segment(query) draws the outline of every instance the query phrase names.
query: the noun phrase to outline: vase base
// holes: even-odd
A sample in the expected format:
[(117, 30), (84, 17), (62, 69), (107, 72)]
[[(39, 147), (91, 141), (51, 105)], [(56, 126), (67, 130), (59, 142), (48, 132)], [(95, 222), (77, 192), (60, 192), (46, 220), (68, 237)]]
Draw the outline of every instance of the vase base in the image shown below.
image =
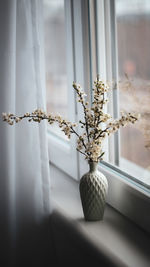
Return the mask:
[(94, 170), (90, 171), (81, 177), (79, 188), (80, 190), (80, 194), (82, 205), (85, 221), (98, 221), (103, 220), (104, 210), (105, 208), (106, 198), (108, 186), (107, 180), (105, 176), (97, 170)]

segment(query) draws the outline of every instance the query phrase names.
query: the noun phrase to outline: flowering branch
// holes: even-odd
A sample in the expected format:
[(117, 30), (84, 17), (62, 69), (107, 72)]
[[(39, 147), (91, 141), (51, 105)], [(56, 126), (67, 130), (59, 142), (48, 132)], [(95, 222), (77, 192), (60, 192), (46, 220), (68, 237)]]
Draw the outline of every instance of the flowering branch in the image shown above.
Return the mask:
[(128, 113), (122, 113), (121, 118), (113, 120), (110, 115), (104, 112), (104, 105), (109, 101), (105, 98), (105, 94), (109, 88), (104, 82), (100, 80), (98, 75), (94, 85), (93, 93), (94, 92), (93, 100), (91, 108), (88, 107), (89, 103), (85, 101), (85, 94), (79, 85), (73, 82), (73, 87), (76, 92), (78, 96), (78, 102), (80, 102), (83, 108), (84, 116), (84, 121), (79, 120), (79, 124), (83, 131), (83, 132), (80, 136), (76, 130), (77, 125), (76, 123), (72, 123), (64, 119), (60, 115), (52, 116), (51, 114), (47, 114), (40, 109), (37, 109), (31, 113), (26, 113), (22, 116), (17, 116), (13, 114), (9, 113), (2, 113), (3, 120), (12, 125), (21, 121), (26, 118), (30, 122), (32, 121), (40, 123), (43, 120), (47, 120), (49, 124), (58, 123), (58, 125), (64, 133), (70, 140), (71, 134), (75, 134), (77, 138), (77, 146), (76, 150), (85, 156), (85, 159), (97, 162), (103, 159), (104, 152), (102, 150), (102, 144), (106, 136), (109, 136), (120, 128), (125, 126), (129, 123), (135, 123), (138, 119), (140, 115)]
[(10, 125), (14, 125), (12, 124), (17, 123), (24, 119), (28, 119), (29, 122), (33, 121), (36, 122), (40, 123), (43, 120), (47, 120), (49, 124), (53, 124), (56, 121), (61, 129), (65, 134), (70, 139), (72, 133), (76, 134), (76, 136), (79, 136), (77, 132), (75, 131), (74, 127), (78, 126), (77, 125), (76, 123), (72, 123), (67, 121), (67, 120), (62, 119), (62, 117), (58, 115), (56, 116), (48, 115), (43, 111), (41, 109), (37, 109), (31, 113), (28, 112), (26, 113), (22, 116), (17, 116), (13, 114), (9, 113), (2, 113), (3, 121), (5, 121)]
[(88, 140), (89, 142), (89, 133), (88, 122), (87, 117), (88, 119), (88, 114), (89, 108), (88, 110), (87, 105), (90, 103), (86, 102), (85, 103), (84, 96), (86, 96), (86, 94), (85, 93), (81, 91), (81, 89), (80, 85), (79, 85), (74, 82), (73, 83), (73, 87), (77, 94), (79, 99), (78, 98), (78, 102), (80, 102), (82, 104), (84, 112), (84, 115), (85, 123), (81, 121), (78, 122), (82, 124), (85, 126)]

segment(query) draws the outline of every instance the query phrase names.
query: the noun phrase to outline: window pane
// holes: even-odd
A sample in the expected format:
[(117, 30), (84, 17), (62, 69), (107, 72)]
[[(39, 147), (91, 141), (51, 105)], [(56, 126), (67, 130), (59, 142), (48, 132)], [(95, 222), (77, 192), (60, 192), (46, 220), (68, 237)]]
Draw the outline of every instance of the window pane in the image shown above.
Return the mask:
[(119, 89), (120, 110), (133, 111), (141, 113), (141, 119), (137, 124), (121, 129), (121, 152), (120, 167), (130, 174), (135, 176), (150, 186), (150, 104), (150, 60), (150, 0), (116, 0), (116, 9), (117, 31), (118, 59), (119, 85), (120, 91)]
[[(47, 100), (47, 112), (54, 114), (59, 114), (66, 118), (68, 117), (68, 109), (67, 88), (67, 84), (66, 61), (66, 42), (65, 23), (64, 0), (44, 0), (44, 21), (45, 43), (45, 56), (46, 78)], [(56, 133), (64, 137), (64, 135), (56, 125), (50, 128)]]

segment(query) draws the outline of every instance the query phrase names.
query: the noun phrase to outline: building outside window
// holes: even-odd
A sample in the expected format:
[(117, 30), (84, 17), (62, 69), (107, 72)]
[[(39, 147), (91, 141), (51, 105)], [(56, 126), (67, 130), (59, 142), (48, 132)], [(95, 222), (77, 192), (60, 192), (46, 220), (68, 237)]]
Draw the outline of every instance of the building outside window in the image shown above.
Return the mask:
[(141, 120), (133, 126), (121, 129), (120, 134), (120, 154), (121, 158), (120, 165), (124, 170), (128, 169), (129, 174), (135, 176), (140, 180), (141, 180), (148, 186), (150, 186), (150, 109), (149, 105), (150, 95), (150, 73), (149, 69), (150, 61), (149, 47), (150, 39), (150, 2), (146, 0), (136, 0), (128, 1), (116, 0), (116, 20), (118, 63), (119, 100), (119, 110), (129, 110), (141, 113)]
[[(60, 114), (66, 118), (68, 117), (68, 105), (67, 82), (67, 69), (66, 40), (65, 18), (64, 1), (62, 0), (57, 1), (53, 0), (49, 1), (50, 0), (45, 0), (44, 3), (44, 33), (45, 41), (44, 39), (45, 49), (45, 53), (46, 75), (47, 102), (47, 112), (55, 114)], [(65, 139), (65, 136), (55, 124), (51, 128), (54, 132), (54, 133), (59, 135)]]

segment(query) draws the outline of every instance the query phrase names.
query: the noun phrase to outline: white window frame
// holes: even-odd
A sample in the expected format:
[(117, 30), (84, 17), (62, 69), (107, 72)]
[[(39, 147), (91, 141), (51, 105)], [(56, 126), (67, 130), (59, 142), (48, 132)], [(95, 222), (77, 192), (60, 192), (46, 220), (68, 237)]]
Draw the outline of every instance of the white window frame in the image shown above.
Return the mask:
[[(73, 90), (72, 86), (72, 82), (75, 81), (81, 84), (83, 88), (88, 88), (90, 81), (90, 56), (89, 37), (88, 4), (88, 0), (64, 0), (65, 4), (66, 33), (67, 45), (67, 75), (68, 83), (69, 113), (69, 120), (73, 122), (79, 121), (81, 112), (81, 106), (77, 104), (75, 92)], [(78, 180), (87, 169), (87, 164), (83, 157), (77, 153), (76, 148), (76, 137), (72, 135), (72, 139), (68, 142), (57, 136), (49, 129), (49, 154), (50, 162), (76, 180)], [(90, 93), (87, 89), (86, 94)]]
[[(95, 78), (96, 73), (100, 73), (102, 78), (111, 80), (112, 76), (117, 82), (117, 54), (115, 28), (115, 0), (65, 0), (65, 6), (67, 22), (66, 26), (69, 38), (67, 49), (69, 58), (68, 64), (71, 75), (69, 75), (69, 93), (74, 102), (72, 105), (72, 121), (78, 121), (81, 113), (80, 106), (76, 105), (75, 96), (72, 90), (72, 81), (74, 80), (81, 84), (85, 88), (89, 88)], [(150, 191), (141, 184), (138, 183), (137, 180), (109, 164), (102, 162), (99, 166), (99, 168), (107, 177), (109, 185), (107, 203), (129, 218), (144, 229), (150, 232), (150, 215), (149, 211), (150, 205)], [(50, 134), (49, 139), (49, 151), (51, 162), (59, 168), (64, 170), (68, 174), (75, 179), (79, 180), (84, 172), (87, 171), (87, 164), (83, 157), (78, 153), (75, 152), (76, 142), (75, 138), (71, 138), (70, 146), (64, 142)], [(109, 156), (112, 163), (117, 164), (119, 163), (119, 132), (110, 140), (109, 145), (111, 148)], [(118, 101), (117, 87), (115, 87), (111, 96), (114, 102)], [(118, 104), (114, 109), (114, 104), (110, 108), (113, 112), (114, 116), (118, 117)], [(89, 91), (87, 91), (89, 98), (90, 99)], [(111, 66), (116, 66), (115, 69)], [(100, 58), (100, 60), (95, 59)]]

